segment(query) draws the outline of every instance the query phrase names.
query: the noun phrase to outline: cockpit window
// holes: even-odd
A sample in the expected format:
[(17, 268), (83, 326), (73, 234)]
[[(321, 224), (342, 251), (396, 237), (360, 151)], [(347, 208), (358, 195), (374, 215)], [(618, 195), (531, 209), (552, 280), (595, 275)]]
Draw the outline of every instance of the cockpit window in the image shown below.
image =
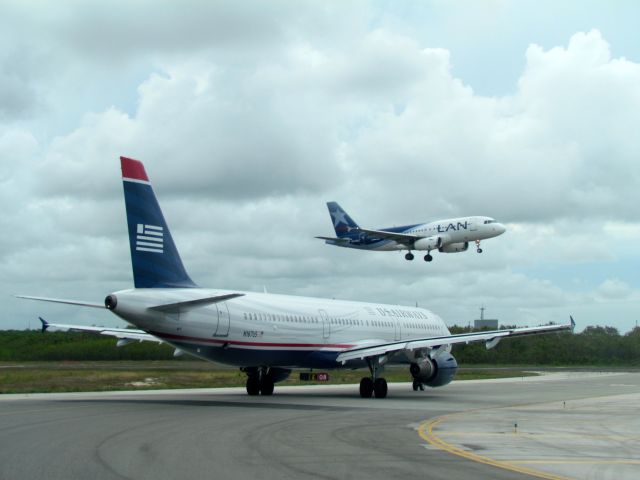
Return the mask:
[(495, 219), (487, 219), (489, 220), (485, 220), (484, 223), (485, 224), (497, 223)]

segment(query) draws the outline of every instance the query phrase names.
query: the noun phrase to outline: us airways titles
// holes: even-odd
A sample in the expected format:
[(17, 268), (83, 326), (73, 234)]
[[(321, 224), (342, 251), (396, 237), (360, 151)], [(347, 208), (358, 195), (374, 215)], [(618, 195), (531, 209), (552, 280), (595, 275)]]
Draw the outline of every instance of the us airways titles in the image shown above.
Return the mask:
[(468, 222), (466, 221), (464, 222), (457, 222), (457, 224), (449, 223), (445, 228), (444, 226), (439, 224), (437, 227), (437, 231), (440, 233), (445, 233), (451, 230), (458, 231), (464, 229), (468, 229)]

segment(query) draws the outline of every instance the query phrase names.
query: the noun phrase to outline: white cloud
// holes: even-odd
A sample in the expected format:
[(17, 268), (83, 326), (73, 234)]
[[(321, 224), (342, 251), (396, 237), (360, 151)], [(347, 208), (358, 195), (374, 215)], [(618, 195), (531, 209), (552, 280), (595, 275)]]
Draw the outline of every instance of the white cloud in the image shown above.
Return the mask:
[(617, 279), (607, 279), (599, 286), (597, 292), (601, 300), (605, 301), (608, 300), (619, 300), (631, 298), (633, 291), (629, 285), (624, 282)]

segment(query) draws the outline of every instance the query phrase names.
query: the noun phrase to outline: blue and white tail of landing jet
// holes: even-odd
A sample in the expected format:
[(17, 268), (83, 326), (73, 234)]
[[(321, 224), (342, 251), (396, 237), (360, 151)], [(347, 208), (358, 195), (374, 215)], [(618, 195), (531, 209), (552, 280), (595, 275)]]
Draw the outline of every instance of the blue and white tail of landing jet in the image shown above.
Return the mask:
[(125, 157), (120, 157), (132, 263), (135, 288), (192, 288), (197, 287), (186, 272), (149, 180), (142, 162)]
[(336, 201), (326, 203), (335, 229), (336, 237), (315, 237), (325, 240), (327, 244), (343, 247), (365, 250), (387, 251), (392, 250), (407, 250), (405, 258), (411, 261), (414, 257), (412, 250), (427, 250), (424, 260), (428, 262), (433, 259), (430, 253), (433, 249), (443, 253), (452, 253), (466, 251), (469, 246), (469, 242), (475, 242), (478, 254), (482, 252), (480, 241), (497, 236), (505, 232), (505, 227), (492, 218), (477, 216), (448, 219), (432, 222), (373, 230), (360, 227)]
[(334, 227), (337, 238), (357, 238), (359, 235), (359, 227), (356, 223), (340, 206), (337, 202), (328, 202), (327, 205)]

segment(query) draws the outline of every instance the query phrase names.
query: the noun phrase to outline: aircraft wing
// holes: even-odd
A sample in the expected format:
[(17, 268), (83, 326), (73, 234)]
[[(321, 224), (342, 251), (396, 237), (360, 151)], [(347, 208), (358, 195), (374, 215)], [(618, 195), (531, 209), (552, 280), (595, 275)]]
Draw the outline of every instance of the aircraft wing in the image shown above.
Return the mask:
[(552, 325), (477, 332), (445, 336), (391, 342), (372, 346), (358, 347), (346, 350), (339, 354), (336, 360), (344, 365), (347, 361), (379, 356), (402, 351), (411, 351), (425, 348), (436, 350), (446, 345), (484, 341), (487, 349), (495, 347), (502, 338), (555, 332), (568, 330), (572, 331), (575, 326), (574, 320), (570, 316), (570, 323), (561, 325)]
[(384, 239), (393, 240), (399, 243), (408, 244), (412, 244), (417, 240), (424, 237), (419, 235), (402, 233), (385, 231), (383, 230), (371, 230), (362, 228), (358, 228), (353, 230), (355, 230), (380, 238)]
[(39, 316), (39, 318), (42, 324), (42, 330), (43, 332), (51, 327), (67, 331), (92, 333), (116, 337), (120, 340), (141, 341), (152, 341), (158, 343), (163, 343), (160, 339), (142, 330), (134, 329), (128, 329), (88, 326), (83, 326), (68, 324), (64, 324), (50, 323)]

